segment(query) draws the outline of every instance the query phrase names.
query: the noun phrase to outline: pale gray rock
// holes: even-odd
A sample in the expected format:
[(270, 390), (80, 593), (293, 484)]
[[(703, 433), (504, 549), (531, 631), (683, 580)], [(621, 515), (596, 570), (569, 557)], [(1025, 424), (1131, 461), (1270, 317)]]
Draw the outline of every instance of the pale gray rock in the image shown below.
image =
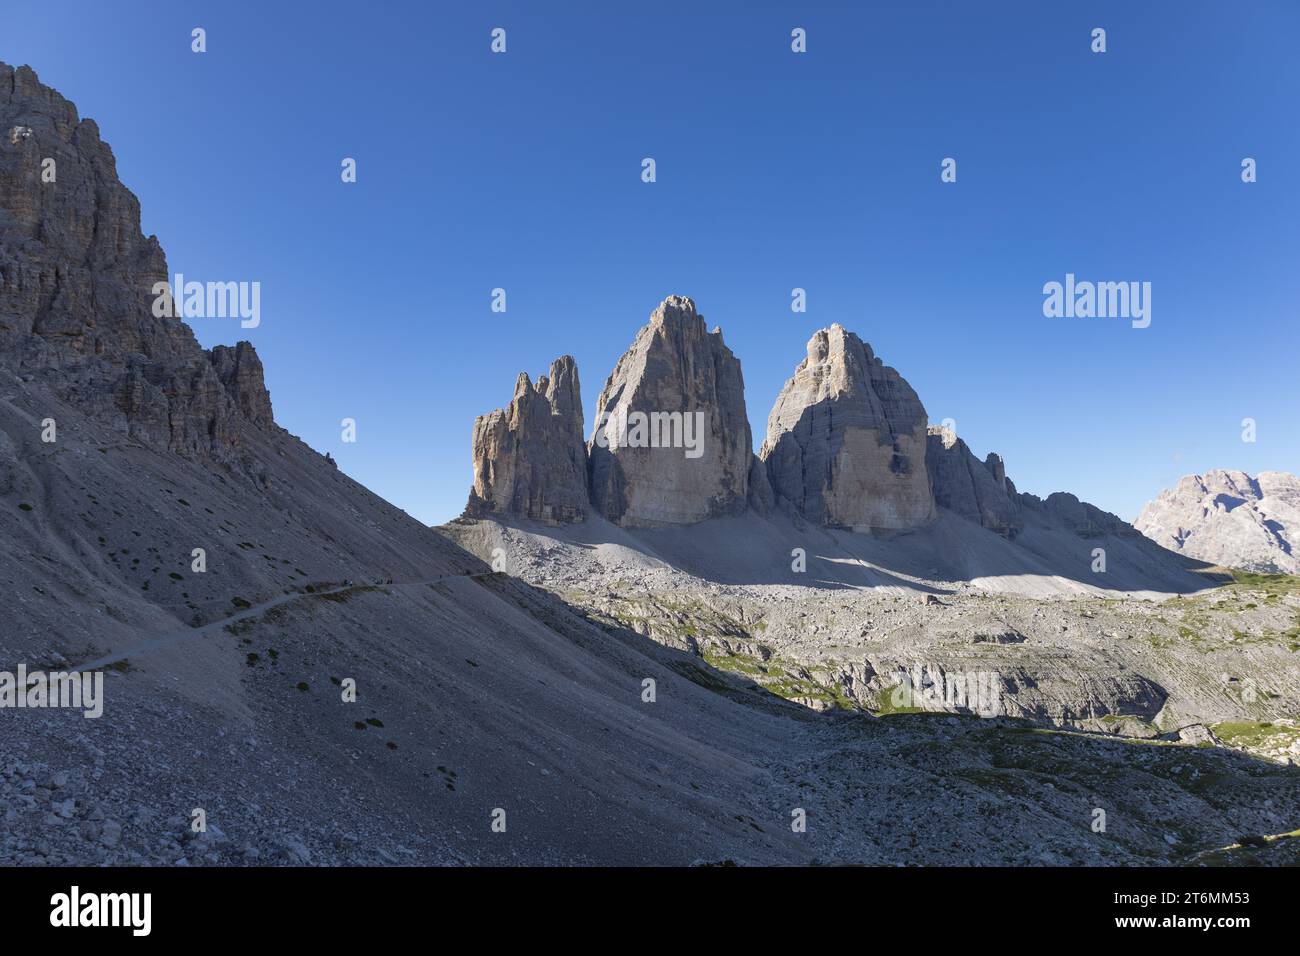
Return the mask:
[(654, 526), (692, 523), (716, 517), (743, 513), (747, 504), (753, 453), (740, 362), (725, 344), (720, 329), (709, 332), (690, 297), (670, 296), (656, 308), (608, 379), (597, 401), (597, 419), (589, 446), (592, 502), (601, 515), (624, 526)]
[(1023, 526), (1014, 489), (1009, 490), (1003, 461), (999, 455), (991, 452), (982, 463), (970, 450), (967, 445), (950, 430), (942, 427), (931, 427), (927, 436), (926, 465), (936, 504), (1008, 538), (1013, 538)]
[(1300, 535), (1300, 478), (1284, 472), (1266, 471), (1253, 478), (1240, 470), (1213, 470), (1201, 475), (1188, 475), (1146, 505), (1134, 523), (1138, 530), (1161, 546), (1213, 564), (1264, 573), (1300, 573), (1300, 556), (1296, 549)]
[(551, 363), (549, 374), (532, 383), (526, 373), (520, 373), (510, 405), (476, 419), (472, 436), (474, 481), (466, 511), (468, 515), (508, 514), (549, 522), (582, 521), (589, 510), (587, 464), (578, 373), (574, 358), (565, 354)]
[(767, 437), (759, 454), (764, 460), (776, 499), (819, 525), (857, 530), (913, 528), (933, 520), (935, 508), (926, 467), (926, 413), (918, 396), (896, 370), (883, 364), (859, 337), (836, 324), (815, 333), (807, 345), (807, 355), (780, 393), (768, 421)]

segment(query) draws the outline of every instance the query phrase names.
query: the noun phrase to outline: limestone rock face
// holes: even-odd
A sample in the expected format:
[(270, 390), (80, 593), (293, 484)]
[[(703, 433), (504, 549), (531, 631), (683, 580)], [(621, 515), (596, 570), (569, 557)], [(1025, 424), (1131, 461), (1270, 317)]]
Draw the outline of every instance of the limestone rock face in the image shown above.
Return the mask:
[(691, 298), (672, 295), (655, 309), (605, 384), (597, 403), (597, 419), (589, 446), (592, 503), (608, 519), (630, 527), (693, 523), (710, 518), (742, 513), (746, 507), (753, 454), (740, 363), (724, 343), (720, 330), (708, 331)]
[(1166, 490), (1145, 506), (1134, 524), (1139, 531), (1163, 547), (1215, 564), (1264, 573), (1300, 573), (1300, 478), (1284, 472), (1266, 471), (1253, 478), (1242, 471), (1214, 470), (1201, 475), (1184, 476), (1174, 489)]
[(926, 465), (936, 505), (976, 522), (1010, 540), (1024, 527), (1019, 512), (1019, 504), (1013, 487), (1009, 489), (1003, 462), (999, 455), (991, 452), (983, 463), (969, 449), (967, 445), (950, 430), (938, 426), (928, 429), (926, 457)]
[(532, 383), (526, 373), (520, 373), (510, 405), (475, 420), (473, 435), (474, 482), (467, 509), (470, 515), (510, 514), (551, 523), (582, 521), (589, 512), (587, 464), (578, 373), (573, 357), (565, 355), (552, 362), (549, 374)]
[(227, 461), (237, 458), (241, 423), (272, 428), (271, 407), (256, 354), (249, 343), (205, 352), (183, 320), (153, 315), (154, 284), (168, 281), (167, 261), (155, 237), (142, 235), (138, 199), (119, 182), (114, 157), (92, 120), (79, 118), (74, 105), (40, 82), (33, 70), (0, 64), (0, 131), (10, 135), (0, 136), (0, 366), (39, 377), (60, 396), (72, 399), (138, 440), (194, 457)]
[(786, 383), (770, 415), (766, 439), (760, 451), (777, 501), (821, 525), (859, 530), (912, 528), (930, 522), (936, 513), (926, 466), (927, 415), (916, 393), (894, 369), (883, 364), (859, 337), (836, 324), (815, 333), (808, 343), (806, 357)]

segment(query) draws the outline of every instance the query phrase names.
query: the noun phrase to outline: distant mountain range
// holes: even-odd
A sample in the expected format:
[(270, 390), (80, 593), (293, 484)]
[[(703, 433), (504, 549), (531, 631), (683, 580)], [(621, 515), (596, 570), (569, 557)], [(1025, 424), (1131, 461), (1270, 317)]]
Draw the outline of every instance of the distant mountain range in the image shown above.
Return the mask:
[(1253, 477), (1242, 471), (1213, 470), (1201, 475), (1184, 476), (1175, 488), (1164, 491), (1145, 506), (1133, 525), (1143, 534), (1165, 548), (1221, 566), (1268, 573), (1300, 574), (1300, 478), (1284, 472), (1264, 471)]

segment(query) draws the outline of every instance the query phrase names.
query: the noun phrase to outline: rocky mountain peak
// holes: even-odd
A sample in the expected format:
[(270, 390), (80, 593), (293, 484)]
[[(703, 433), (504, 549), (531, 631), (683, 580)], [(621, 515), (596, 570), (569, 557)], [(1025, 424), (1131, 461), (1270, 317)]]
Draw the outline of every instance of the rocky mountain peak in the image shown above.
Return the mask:
[(919, 398), (897, 371), (883, 363), (857, 335), (835, 324), (815, 332), (808, 342), (806, 356), (782, 390), (768, 420), (767, 437), (760, 451), (777, 502), (820, 524), (858, 530), (911, 528), (934, 518), (934, 500), (925, 466), (927, 414)]
[(169, 281), (167, 260), (156, 238), (141, 233), (139, 200), (118, 180), (115, 158), (93, 121), (79, 118), (74, 104), (40, 82), (31, 68), (0, 65), (0, 364), (25, 374), (38, 375), (54, 392), (143, 441), (196, 457), (233, 460), (241, 423), (271, 427), (271, 408), (260, 363), (250, 343), (205, 352), (183, 320), (155, 315), (155, 284)]
[(926, 464), (936, 504), (1008, 538), (1013, 538), (1023, 527), (1018, 499), (1007, 477), (1001, 456), (991, 452), (982, 463), (952, 429), (943, 427), (930, 427), (927, 436)]
[(1284, 472), (1264, 471), (1253, 477), (1243, 471), (1218, 469), (1182, 477), (1175, 488), (1165, 490), (1143, 508), (1134, 525), (1141, 533), (1166, 548), (1213, 564), (1267, 573), (1300, 573), (1300, 478)]
[(549, 372), (533, 383), (525, 371), (519, 374), (510, 405), (475, 419), (472, 446), (474, 481), (466, 511), (472, 515), (514, 515), (551, 523), (581, 521), (589, 511), (587, 472), (579, 382), (576, 364), (568, 354), (552, 361)]
[(651, 312), (649, 320), (619, 361), (598, 397), (596, 426), (589, 444), (592, 502), (609, 520), (628, 525), (684, 524), (745, 511), (753, 456), (740, 363), (723, 341), (721, 331), (709, 332), (690, 297), (669, 296)]
[(703, 319), (697, 311), (695, 301), (688, 296), (670, 295), (651, 311), (648, 324), (653, 327), (670, 323), (693, 322), (698, 319), (701, 328), (703, 328)]

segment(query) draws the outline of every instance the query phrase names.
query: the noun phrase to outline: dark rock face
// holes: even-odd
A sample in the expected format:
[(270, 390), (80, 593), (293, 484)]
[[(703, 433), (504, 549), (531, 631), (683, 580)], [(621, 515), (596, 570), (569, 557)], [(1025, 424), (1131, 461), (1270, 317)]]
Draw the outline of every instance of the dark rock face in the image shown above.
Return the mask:
[(815, 333), (808, 343), (806, 357), (783, 388), (770, 415), (766, 439), (760, 451), (777, 501), (819, 524), (862, 531), (912, 528), (932, 521), (936, 510), (925, 465), (927, 414), (916, 393), (894, 369), (883, 364), (860, 338), (837, 324)]
[(232, 398), (239, 410), (246, 419), (256, 424), (271, 424), (273, 420), (272, 409), (264, 381), (264, 373), (261, 361), (250, 342), (238, 342), (235, 347), (217, 346), (210, 351), (210, 359), (225, 390)]
[(1010, 539), (1024, 527), (1019, 514), (1019, 504), (1013, 487), (1009, 489), (1002, 458), (991, 452), (984, 462), (980, 462), (963, 441), (946, 428), (934, 427), (929, 429), (927, 437), (926, 465), (936, 504)]
[(114, 156), (92, 120), (79, 119), (74, 105), (39, 82), (33, 70), (0, 64), (0, 366), (41, 377), (43, 383), (140, 441), (198, 458), (231, 461), (238, 457), (238, 431), (244, 422), (263, 429), (274, 426), (260, 362), (249, 342), (205, 352), (182, 320), (154, 315), (154, 286), (168, 281), (167, 261), (156, 238), (141, 233), (139, 201), (118, 179)]
[(1133, 538), (1141, 536), (1133, 526), (1117, 516), (1079, 499), (1074, 495), (1066, 492), (1055, 492), (1043, 500), (1031, 494), (1019, 494), (1019, 502), (1022, 508), (1037, 511), (1048, 519), (1065, 527), (1081, 537), (1090, 538), (1108, 535)]
[(748, 502), (750, 509), (760, 515), (769, 515), (775, 507), (775, 497), (767, 473), (766, 467), (761, 458), (755, 455), (752, 459), (749, 477)]
[[(670, 295), (654, 311), (605, 384), (597, 402), (597, 421), (589, 447), (592, 503), (609, 520), (629, 526), (685, 524), (743, 512), (747, 505), (753, 454), (740, 363), (724, 343), (720, 329), (709, 333), (691, 298)], [(638, 424), (638, 415), (646, 420), (644, 427)]]
[(520, 373), (510, 405), (475, 420), (473, 436), (474, 481), (466, 511), (470, 515), (508, 514), (554, 523), (582, 521), (589, 512), (587, 462), (577, 367), (572, 357), (565, 355), (552, 362), (549, 375), (532, 384), (526, 373)]

